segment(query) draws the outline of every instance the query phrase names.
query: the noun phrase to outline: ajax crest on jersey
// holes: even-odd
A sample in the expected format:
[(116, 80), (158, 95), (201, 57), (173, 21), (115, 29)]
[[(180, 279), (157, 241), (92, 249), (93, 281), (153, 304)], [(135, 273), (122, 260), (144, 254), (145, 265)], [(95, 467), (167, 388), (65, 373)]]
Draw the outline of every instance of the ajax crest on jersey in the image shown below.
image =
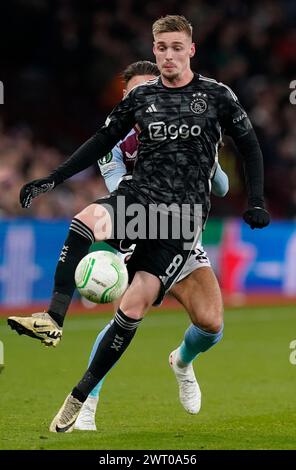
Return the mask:
[(107, 251), (98, 251), (90, 253), (83, 258), (78, 265), (75, 272), (75, 278), (76, 286), (81, 295), (90, 301), (96, 303), (107, 303), (112, 302), (120, 297), (125, 291), (128, 285), (128, 274), (126, 266), (123, 261), (114, 253)]
[(190, 104), (190, 108), (193, 113), (198, 114), (202, 114), (207, 110), (208, 106), (207, 101), (206, 102), (207, 95), (204, 93), (196, 93), (198, 94), (193, 94), (193, 100)]

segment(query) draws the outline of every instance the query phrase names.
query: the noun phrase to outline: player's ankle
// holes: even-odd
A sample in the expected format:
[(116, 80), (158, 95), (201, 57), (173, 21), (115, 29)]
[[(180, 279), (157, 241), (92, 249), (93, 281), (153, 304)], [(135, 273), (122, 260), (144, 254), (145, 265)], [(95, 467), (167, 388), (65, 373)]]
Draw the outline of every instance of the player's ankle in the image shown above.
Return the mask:
[(76, 387), (74, 387), (71, 393), (72, 396), (78, 400), (83, 403), (86, 401), (87, 397), (87, 396)]
[(68, 309), (71, 301), (71, 295), (66, 294), (55, 291), (52, 296), (52, 298), (48, 309), (48, 313), (52, 318), (58, 325), (59, 327), (63, 327), (64, 318), (65, 318)]
[(51, 310), (47, 310), (49, 311), (47, 312), (54, 322), (61, 328), (63, 327), (64, 319), (64, 318), (54, 312), (51, 311)]
[(175, 353), (175, 364), (176, 364), (178, 368), (186, 370), (191, 364), (193, 362), (186, 362), (181, 358), (180, 349), (181, 348), (178, 348)]

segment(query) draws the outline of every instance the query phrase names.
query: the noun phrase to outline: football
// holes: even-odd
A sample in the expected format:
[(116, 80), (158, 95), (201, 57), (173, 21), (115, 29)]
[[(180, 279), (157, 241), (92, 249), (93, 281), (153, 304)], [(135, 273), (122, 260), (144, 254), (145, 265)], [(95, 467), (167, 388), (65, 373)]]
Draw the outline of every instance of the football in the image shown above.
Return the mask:
[(109, 251), (99, 251), (90, 253), (83, 258), (78, 265), (75, 272), (75, 278), (76, 286), (81, 295), (90, 301), (96, 303), (107, 303), (112, 302), (120, 297), (125, 291), (128, 285), (128, 274), (126, 266), (119, 256)]

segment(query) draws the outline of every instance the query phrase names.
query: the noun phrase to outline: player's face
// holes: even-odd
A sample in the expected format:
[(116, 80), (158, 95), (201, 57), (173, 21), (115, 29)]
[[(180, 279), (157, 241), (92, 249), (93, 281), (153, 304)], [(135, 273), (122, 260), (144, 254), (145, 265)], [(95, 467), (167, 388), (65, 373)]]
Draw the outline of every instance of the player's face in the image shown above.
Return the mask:
[(156, 76), (154, 75), (136, 75), (130, 79), (127, 83), (126, 87), (123, 91), (123, 95), (125, 96), (131, 89), (138, 85), (140, 85), (144, 83), (149, 80), (156, 78)]
[(195, 44), (192, 42), (190, 37), (184, 32), (170, 32), (166, 33), (160, 33), (155, 36), (153, 51), (155, 56), (157, 65), (163, 77), (168, 81), (181, 80), (184, 73), (190, 71), (190, 59), (195, 55)]

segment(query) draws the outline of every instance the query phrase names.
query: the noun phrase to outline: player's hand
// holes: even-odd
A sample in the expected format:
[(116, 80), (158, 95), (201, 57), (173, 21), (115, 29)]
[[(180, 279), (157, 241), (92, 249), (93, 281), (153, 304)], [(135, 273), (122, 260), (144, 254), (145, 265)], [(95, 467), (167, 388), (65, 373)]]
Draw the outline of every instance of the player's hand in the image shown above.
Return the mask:
[(268, 212), (268, 211), (263, 208), (259, 207), (252, 207), (250, 208), (244, 212), (243, 217), (244, 220), (252, 229), (257, 228), (263, 228), (270, 224), (270, 216)]
[(45, 193), (53, 189), (56, 185), (54, 181), (51, 177), (46, 177), (48, 178), (38, 179), (34, 180), (26, 184), (21, 188), (20, 195), (20, 203), (23, 208), (29, 208), (31, 204), (33, 199), (43, 193)]

